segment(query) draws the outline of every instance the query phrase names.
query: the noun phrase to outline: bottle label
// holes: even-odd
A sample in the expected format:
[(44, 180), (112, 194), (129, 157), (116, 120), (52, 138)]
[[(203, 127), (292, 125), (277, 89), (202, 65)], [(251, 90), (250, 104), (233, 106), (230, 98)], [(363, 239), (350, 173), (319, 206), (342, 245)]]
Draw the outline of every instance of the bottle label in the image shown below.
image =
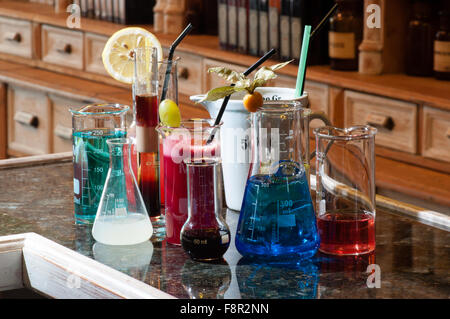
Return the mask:
[(260, 52), (267, 52), (269, 47), (269, 41), (268, 37), (269, 27), (268, 15), (267, 12), (260, 12), (259, 15), (260, 36)]
[(219, 39), (221, 43), (226, 43), (227, 41), (227, 8), (226, 4), (221, 3), (223, 4), (219, 4), (218, 11), (218, 21), (219, 19), (218, 25)]
[(344, 59), (355, 59), (355, 34), (351, 32), (337, 32), (329, 31), (329, 55), (331, 58)]
[(258, 50), (258, 11), (256, 10), (250, 10), (249, 13), (249, 46), (251, 53), (256, 54)]
[(228, 27), (229, 37), (228, 41), (231, 46), (236, 46), (237, 44), (237, 13), (236, 6), (229, 5), (228, 8)]
[(434, 71), (441, 72), (450, 72), (450, 41), (434, 41)]
[(279, 48), (279, 16), (278, 9), (275, 7), (271, 7), (269, 10), (270, 36), (270, 46), (274, 48)]
[(247, 10), (245, 7), (241, 7), (240, 6), (238, 15), (239, 27), (239, 46), (241, 49), (246, 50), (247, 48)]
[(289, 16), (281, 16), (280, 23), (280, 42), (281, 40), (280, 47), (280, 52), (282, 57), (290, 57), (290, 25)]
[(302, 26), (301, 19), (297, 17), (292, 17), (291, 20), (291, 44), (292, 46), (291, 51), (292, 55), (291, 58), (299, 59), (300, 58), (301, 46), (302, 45), (301, 40), (303, 35), (302, 30)]

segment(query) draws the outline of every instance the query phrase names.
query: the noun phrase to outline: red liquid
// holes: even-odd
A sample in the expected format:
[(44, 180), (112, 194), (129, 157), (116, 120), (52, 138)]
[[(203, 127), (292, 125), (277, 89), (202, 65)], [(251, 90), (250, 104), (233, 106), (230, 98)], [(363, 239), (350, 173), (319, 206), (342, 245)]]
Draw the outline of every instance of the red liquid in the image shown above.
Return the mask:
[(160, 216), (160, 196), (159, 173), (159, 143), (158, 134), (155, 127), (159, 124), (158, 109), (158, 103), (157, 96), (144, 94), (135, 96), (136, 104), (136, 147), (138, 154), (138, 171), (137, 182), (148, 213), (150, 217), (156, 217)]
[(340, 212), (327, 213), (318, 217), (317, 221), (321, 242), (319, 250), (325, 253), (343, 255), (352, 255), (368, 253), (375, 249), (375, 220), (372, 214), (364, 212), (354, 212), (338, 211)]
[[(165, 209), (166, 235), (167, 241), (172, 244), (180, 245), (180, 235), (181, 229), (186, 221), (188, 216), (187, 183), (187, 169), (181, 156), (183, 151), (193, 156), (198, 148), (202, 149), (205, 147), (199, 146), (191, 148), (191, 140), (186, 140), (186, 137), (180, 136), (169, 136), (164, 139), (163, 144), (164, 177), (165, 181)], [(181, 153), (177, 153), (174, 149), (178, 149)], [(175, 158), (171, 155), (181, 155)], [(182, 147), (185, 150), (181, 151)]]

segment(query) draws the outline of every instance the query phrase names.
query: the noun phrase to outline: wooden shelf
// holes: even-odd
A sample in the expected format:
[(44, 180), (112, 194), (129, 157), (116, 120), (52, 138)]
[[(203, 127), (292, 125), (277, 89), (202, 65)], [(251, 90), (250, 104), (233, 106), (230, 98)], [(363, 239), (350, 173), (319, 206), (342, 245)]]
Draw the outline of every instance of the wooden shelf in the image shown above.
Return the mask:
[[(366, 75), (355, 72), (344, 72), (331, 70), (328, 66), (310, 66), (307, 71), (306, 78), (310, 80), (357, 91), (379, 95), (420, 104), (425, 104), (436, 107), (450, 110), (450, 81), (440, 81), (432, 78), (414, 77), (401, 74)], [(250, 65), (257, 61), (257, 57), (221, 50), (219, 48), (218, 37), (206, 35), (189, 35), (180, 45), (178, 49), (183, 51), (234, 64), (238, 62), (241, 65)], [(9, 1), (0, 1), (0, 15), (29, 20), (39, 23), (49, 24), (66, 28), (66, 21), (68, 13), (55, 13), (52, 7), (44, 4)], [(108, 36), (127, 26), (83, 17), (80, 30)], [(298, 69), (297, 65), (289, 65), (278, 72), (280, 74), (296, 78)], [(163, 47), (169, 47), (176, 37), (175, 35), (156, 34)], [(153, 32), (152, 25), (141, 26)], [(277, 63), (269, 60), (265, 65)]]

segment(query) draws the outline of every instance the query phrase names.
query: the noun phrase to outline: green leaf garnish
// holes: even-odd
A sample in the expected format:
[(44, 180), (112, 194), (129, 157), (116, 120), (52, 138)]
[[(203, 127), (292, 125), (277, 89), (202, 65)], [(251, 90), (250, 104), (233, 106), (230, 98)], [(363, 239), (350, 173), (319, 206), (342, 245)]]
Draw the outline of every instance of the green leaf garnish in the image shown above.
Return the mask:
[(277, 76), (274, 71), (282, 68), (294, 60), (289, 61), (277, 64), (267, 67), (263, 66), (256, 72), (252, 81), (242, 73), (235, 71), (225, 67), (214, 67), (208, 69), (208, 73), (214, 73), (228, 82), (234, 84), (234, 86), (227, 86), (215, 88), (209, 91), (202, 100), (197, 103), (205, 101), (213, 101), (221, 99), (236, 92), (247, 90), (251, 95), (257, 87), (263, 86), (269, 81), (276, 78)]

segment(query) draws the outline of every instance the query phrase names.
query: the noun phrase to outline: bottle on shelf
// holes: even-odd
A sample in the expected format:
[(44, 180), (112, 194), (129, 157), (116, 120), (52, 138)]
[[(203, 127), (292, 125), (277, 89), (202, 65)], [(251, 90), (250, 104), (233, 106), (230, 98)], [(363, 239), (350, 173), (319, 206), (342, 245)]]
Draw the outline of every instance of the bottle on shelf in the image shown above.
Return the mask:
[(248, 31), (249, 37), (249, 54), (254, 55), (258, 55), (259, 51), (259, 0), (249, 0), (249, 33)]
[[(270, 49), (269, 46), (269, 0), (259, 0), (259, 55), (263, 55)], [(252, 20), (250, 20), (251, 22), (252, 24)]]
[(434, 43), (434, 74), (435, 78), (442, 80), (450, 80), (450, 10), (443, 10), (439, 13), (440, 17), (440, 24), (439, 29), (436, 35)]
[(291, 53), (291, 30), (290, 26), (291, 20), (290, 0), (281, 0), (280, 21), (280, 56), (282, 60), (286, 60), (290, 59)]
[(274, 54), (273, 58), (278, 59), (280, 58), (280, 20), (281, 4), (281, 0), (269, 0), (269, 48), (274, 48), (278, 51)]
[(408, 75), (421, 76), (431, 76), (433, 73), (433, 41), (435, 37), (435, 29), (433, 25), (432, 8), (428, 1), (421, 0), (417, 0), (413, 2), (412, 14), (408, 24), (407, 33), (405, 58), (406, 64), (406, 72)]
[(363, 32), (363, 1), (359, 0), (337, 0), (338, 7), (334, 15), (330, 18), (329, 43), (329, 51), (330, 65), (332, 69), (337, 70), (354, 71), (358, 70), (358, 48), (362, 40)]
[(300, 56), (302, 41), (303, 34), (303, 30), (305, 11), (305, 4), (304, 0), (290, 0), (291, 22), (290, 28), (291, 32), (291, 52), (290, 57), (298, 62)]
[(228, 9), (227, 7), (228, 13), (228, 49), (232, 51), (233, 51), (237, 50), (238, 42), (238, 32), (237, 28), (238, 24), (238, 0), (228, 0)]
[(228, 17), (227, 0), (218, 0), (218, 28), (219, 44), (221, 49), (227, 49), (228, 45)]
[(249, 53), (248, 52), (249, 25), (249, 0), (238, 0), (238, 52), (245, 54)]

